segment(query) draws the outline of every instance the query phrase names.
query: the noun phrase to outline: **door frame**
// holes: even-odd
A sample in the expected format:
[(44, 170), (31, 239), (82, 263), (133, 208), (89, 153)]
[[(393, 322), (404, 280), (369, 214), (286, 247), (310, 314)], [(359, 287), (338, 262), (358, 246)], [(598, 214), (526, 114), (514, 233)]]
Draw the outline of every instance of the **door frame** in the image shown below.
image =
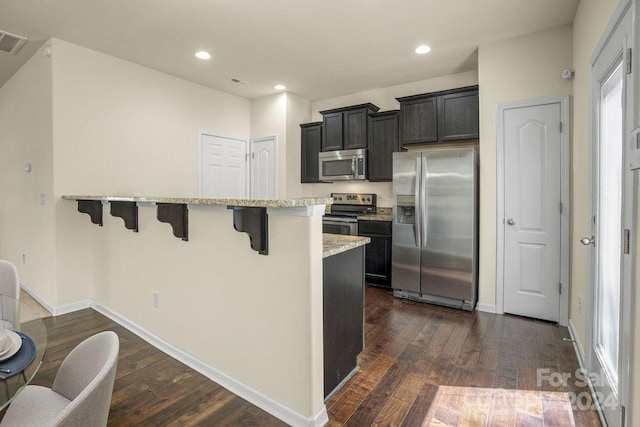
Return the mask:
[(562, 291), (560, 295), (559, 325), (568, 326), (569, 302), (569, 286), (570, 202), (570, 98), (567, 94), (563, 96), (539, 98), (498, 104), (496, 111), (497, 126), (496, 167), (496, 282), (496, 313), (504, 314), (504, 258), (505, 244), (504, 240), (505, 232), (504, 228), (505, 214), (505, 187), (504, 182), (505, 176), (504, 159), (505, 146), (504, 123), (504, 117), (506, 110), (526, 107), (531, 107), (560, 103), (560, 119), (562, 124), (561, 139), (561, 201), (562, 205), (560, 247), (561, 252), (560, 267), (560, 280), (562, 284)]
[(216, 131), (198, 130), (198, 180), (197, 185), (198, 197), (203, 197), (203, 167), (202, 169), (204, 144), (203, 137), (205, 135), (227, 139), (242, 141), (245, 143), (245, 161), (246, 165), (245, 170), (245, 195), (249, 195), (250, 191), (250, 170), (248, 159), (250, 153), (249, 148), (249, 138), (239, 137)]
[[(634, 369), (634, 349), (635, 339), (633, 331), (634, 314), (633, 309), (633, 288), (636, 271), (637, 246), (633, 241), (637, 231), (638, 172), (632, 172), (631, 187), (623, 193), (623, 198), (628, 190), (632, 195), (632, 200), (624, 200), (623, 203), (631, 203), (629, 223), (632, 242), (630, 246), (630, 266), (629, 281), (622, 280), (620, 288), (620, 304), (621, 316), (619, 325), (620, 333), (619, 350), (620, 354), (618, 399), (621, 406), (625, 408), (623, 414), (623, 422), (634, 419), (631, 398)], [(599, 130), (599, 113), (595, 99), (600, 94), (594, 73), (594, 66), (625, 16), (627, 12), (634, 14), (635, 10), (630, 10), (636, 2), (630, 0), (623, 0), (618, 4), (589, 61), (589, 74), (588, 115), (591, 123), (588, 127), (588, 150), (589, 156), (588, 167), (590, 178), (588, 182), (589, 234), (591, 230), (591, 220), (594, 198), (594, 160), (598, 154), (596, 140)], [(629, 130), (634, 129), (637, 109), (635, 87), (637, 75), (626, 80), (627, 93), (631, 93), (630, 99), (624, 94), (626, 102), (625, 107), (629, 107), (630, 111), (626, 110), (624, 115), (625, 125), (623, 132), (624, 143), (623, 154), (623, 172), (628, 168), (628, 162), (626, 157), (629, 153)], [(594, 336), (594, 320), (587, 315), (585, 322), (584, 367), (590, 370), (593, 364), (592, 351)], [(585, 306), (593, 314), (594, 302), (593, 251), (589, 250), (587, 255), (588, 267)], [(632, 56), (637, 56), (635, 43), (637, 35), (634, 28), (635, 16), (632, 16), (632, 27), (628, 47), (633, 49)], [(603, 426), (606, 422), (602, 408), (596, 403), (597, 411)], [(637, 73), (638, 61), (633, 57), (632, 62), (633, 73)], [(593, 394), (594, 387), (589, 377), (589, 386)]]

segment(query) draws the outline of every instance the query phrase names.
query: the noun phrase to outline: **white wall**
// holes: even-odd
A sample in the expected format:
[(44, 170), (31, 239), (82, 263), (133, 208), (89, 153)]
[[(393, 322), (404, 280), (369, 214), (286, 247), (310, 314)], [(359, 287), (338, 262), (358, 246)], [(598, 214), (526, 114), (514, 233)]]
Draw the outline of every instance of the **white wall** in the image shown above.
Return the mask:
[(300, 124), (309, 122), (311, 115), (311, 102), (307, 100), (292, 94), (287, 94), (286, 134), (288, 143), (286, 157), (287, 181), (286, 194), (287, 198), (311, 196), (311, 186), (300, 184), (301, 174), (301, 133)]
[(162, 196), (198, 194), (198, 130), (213, 130), (228, 135), (246, 138), (250, 135), (250, 102), (245, 99), (201, 86), (107, 55), (59, 40), (53, 40), (54, 146), (55, 194), (141, 194)]
[(488, 306), (496, 306), (496, 108), (498, 104), (507, 102), (534, 98), (567, 95), (572, 93), (572, 83), (561, 78), (561, 70), (572, 69), (572, 36), (571, 27), (565, 26), (560, 28), (481, 45), (479, 51), (480, 123), (480, 242), (479, 302)]
[(58, 262), (57, 299), (53, 305), (63, 305), (91, 298), (90, 285), (93, 274), (89, 242), (78, 232), (78, 222), (69, 215), (73, 210), (68, 203), (60, 203), (58, 197), (64, 194), (97, 194), (167, 196), (196, 196), (198, 187), (199, 145), (198, 130), (214, 130), (228, 135), (248, 137), (250, 133), (250, 104), (248, 100), (204, 87), (104, 54), (53, 38), (52, 43), (53, 109), (53, 200), (56, 204), (56, 241)]
[[(69, 216), (89, 240), (96, 274), (93, 299), (110, 310), (246, 385), (305, 416), (315, 415), (323, 406), (322, 348), (322, 261), (321, 216), (301, 217), (269, 215), (269, 256), (260, 255), (250, 248), (248, 235), (233, 230), (232, 212), (223, 207), (215, 209), (194, 207), (189, 210), (189, 242), (173, 237), (170, 225), (155, 220), (156, 208), (142, 205), (139, 209), (140, 233), (134, 233), (125, 229), (120, 219), (106, 214), (104, 227), (91, 226), (86, 215), (70, 212)], [(159, 293), (159, 309), (152, 306), (152, 292)], [(73, 206), (73, 201), (61, 201)]]
[[(52, 152), (52, 75), (50, 59), (43, 55), (41, 48), (0, 90), (0, 258), (10, 260), (17, 266), (21, 282), (50, 301), (55, 301), (57, 297), (55, 282), (56, 268)], [(46, 206), (40, 206), (40, 193), (46, 196)], [(32, 173), (25, 173), (25, 163), (31, 163)], [(23, 263), (22, 254), (26, 254), (26, 263)]]

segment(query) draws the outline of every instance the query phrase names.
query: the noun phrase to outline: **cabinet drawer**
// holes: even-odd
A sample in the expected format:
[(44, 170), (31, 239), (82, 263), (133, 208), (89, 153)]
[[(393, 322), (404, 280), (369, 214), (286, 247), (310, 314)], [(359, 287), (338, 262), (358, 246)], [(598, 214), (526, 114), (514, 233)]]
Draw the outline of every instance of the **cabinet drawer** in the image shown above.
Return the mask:
[(392, 225), (391, 222), (383, 221), (372, 221), (362, 220), (358, 222), (358, 235), (370, 235), (391, 236), (391, 229)]

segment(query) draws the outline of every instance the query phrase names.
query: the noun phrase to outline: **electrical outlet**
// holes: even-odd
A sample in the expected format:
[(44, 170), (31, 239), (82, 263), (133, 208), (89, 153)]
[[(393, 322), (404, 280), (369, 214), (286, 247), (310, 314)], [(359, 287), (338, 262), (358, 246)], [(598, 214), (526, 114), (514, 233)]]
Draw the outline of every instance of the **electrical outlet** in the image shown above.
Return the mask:
[(46, 206), (47, 202), (47, 194), (45, 193), (40, 193), (40, 205), (42, 206)]
[(580, 296), (578, 296), (578, 302), (577, 306), (579, 314), (580, 313), (582, 313), (582, 297)]
[(154, 291), (152, 295), (152, 303), (154, 308), (159, 308), (159, 293), (156, 291)]
[(27, 258), (25, 253), (23, 253), (22, 256), (22, 263), (25, 264), (26, 264), (26, 258)]

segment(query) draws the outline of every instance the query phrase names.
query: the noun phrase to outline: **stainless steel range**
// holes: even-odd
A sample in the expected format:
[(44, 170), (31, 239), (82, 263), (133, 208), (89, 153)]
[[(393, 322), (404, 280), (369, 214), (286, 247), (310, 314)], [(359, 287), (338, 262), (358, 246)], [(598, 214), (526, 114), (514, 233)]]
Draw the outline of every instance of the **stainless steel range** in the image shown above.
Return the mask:
[(357, 215), (364, 213), (376, 213), (376, 194), (340, 193), (332, 193), (333, 204), (331, 206), (331, 210), (324, 215), (323, 220), (323, 233), (350, 235), (358, 235)]

